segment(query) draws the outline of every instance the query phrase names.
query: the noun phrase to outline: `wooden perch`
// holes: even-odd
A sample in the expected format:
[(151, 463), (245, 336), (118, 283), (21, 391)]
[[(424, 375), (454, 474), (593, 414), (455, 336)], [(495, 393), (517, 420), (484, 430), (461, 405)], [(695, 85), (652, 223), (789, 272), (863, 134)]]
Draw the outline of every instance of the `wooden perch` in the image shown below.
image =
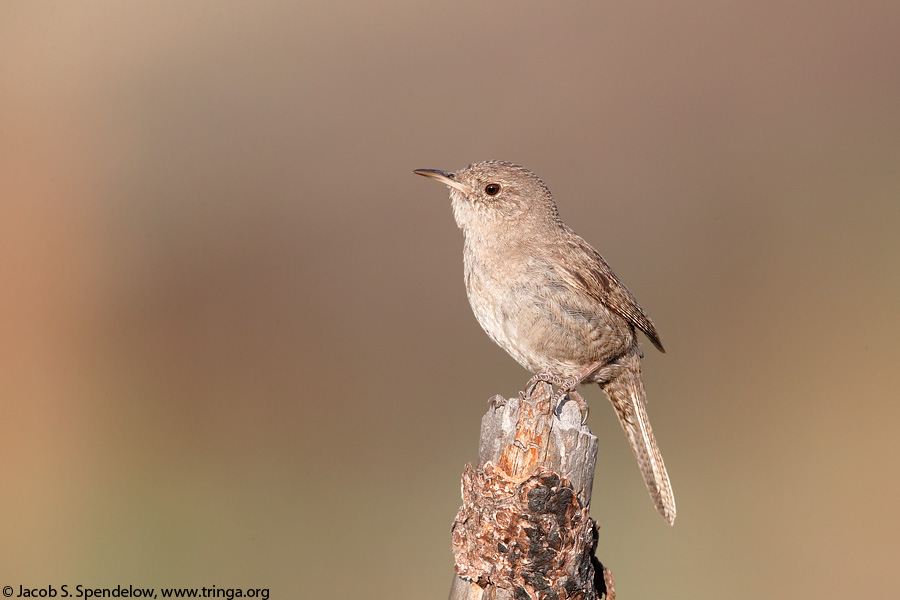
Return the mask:
[(506, 400), (496, 395), (482, 422), (478, 465), (465, 467), (462, 483), (463, 504), (453, 524), (452, 537), (456, 572), (449, 600), (500, 600), (504, 599), (593, 600), (605, 595), (613, 600), (615, 596), (611, 575), (594, 557), (597, 535), (596, 523), (588, 516), (598, 446), (597, 439), (581, 421), (581, 414), (574, 402), (565, 402), (560, 415), (552, 414), (550, 404), (552, 389), (543, 383), (536, 386), (531, 395)]

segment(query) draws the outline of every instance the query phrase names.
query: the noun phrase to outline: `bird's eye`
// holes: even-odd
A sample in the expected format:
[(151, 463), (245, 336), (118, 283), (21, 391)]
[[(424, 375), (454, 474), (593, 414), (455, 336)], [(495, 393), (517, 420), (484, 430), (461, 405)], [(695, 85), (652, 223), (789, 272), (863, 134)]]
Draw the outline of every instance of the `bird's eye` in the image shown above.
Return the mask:
[(493, 196), (499, 193), (500, 189), (500, 185), (495, 183), (489, 183), (485, 188), (485, 193), (488, 195)]

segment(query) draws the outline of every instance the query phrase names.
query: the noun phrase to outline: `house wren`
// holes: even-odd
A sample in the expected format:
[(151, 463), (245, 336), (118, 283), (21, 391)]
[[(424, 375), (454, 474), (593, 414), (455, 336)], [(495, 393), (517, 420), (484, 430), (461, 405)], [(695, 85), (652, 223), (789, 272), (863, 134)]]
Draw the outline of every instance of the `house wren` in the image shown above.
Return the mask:
[(625, 431), (655, 506), (670, 525), (674, 522), (676, 511), (670, 482), (647, 416), (636, 330), (640, 329), (659, 350), (665, 352), (652, 321), (596, 250), (561, 221), (553, 196), (539, 177), (523, 167), (504, 161), (488, 161), (473, 164), (456, 172), (422, 169), (414, 173), (438, 180), (449, 187), (455, 221), (464, 233), (464, 264), (467, 295), (476, 318), (488, 335), (520, 364), (536, 375), (529, 384), (544, 380), (559, 387), (558, 397), (568, 394), (583, 403), (573, 388), (582, 383), (598, 383), (608, 396)]

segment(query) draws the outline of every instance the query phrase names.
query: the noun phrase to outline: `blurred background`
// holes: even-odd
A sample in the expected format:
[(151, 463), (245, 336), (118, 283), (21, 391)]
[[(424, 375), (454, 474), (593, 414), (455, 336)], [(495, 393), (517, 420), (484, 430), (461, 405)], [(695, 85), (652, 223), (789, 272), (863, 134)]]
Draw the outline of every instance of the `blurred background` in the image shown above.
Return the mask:
[(456, 169), (491, 157), (519, 162), (539, 174), (555, 194), (563, 218), (603, 254), (655, 320), (669, 353), (661, 355), (644, 342), (650, 414), (676, 491), (679, 518), (672, 529), (656, 514), (612, 410), (597, 387), (585, 389), (600, 447), (592, 511), (602, 527), (598, 557), (613, 570), (620, 598), (892, 597), (897, 590), (900, 390), (900, 4), (894, 1), (636, 2), (253, 2), (5, 2), (0, 10), (0, 353), (0, 585), (267, 587), (275, 598), (443, 598), (453, 574), (448, 530), (458, 507), (461, 468), (476, 456), (480, 419), (492, 394), (515, 395), (530, 376), (482, 333), (467, 304), (462, 277), (462, 238), (453, 221), (446, 188), (411, 174), (414, 168)]

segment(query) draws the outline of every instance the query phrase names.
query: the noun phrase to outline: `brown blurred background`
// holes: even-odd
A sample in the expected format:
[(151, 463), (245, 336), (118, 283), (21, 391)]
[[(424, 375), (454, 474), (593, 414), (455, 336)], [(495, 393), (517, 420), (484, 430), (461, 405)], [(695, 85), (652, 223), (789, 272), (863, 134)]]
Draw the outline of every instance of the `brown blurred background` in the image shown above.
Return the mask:
[(604, 255), (654, 318), (669, 352), (661, 356), (648, 345), (644, 369), (652, 418), (676, 490), (679, 520), (669, 529), (653, 509), (620, 428), (599, 388), (585, 389), (601, 444), (592, 511), (602, 526), (598, 556), (613, 569), (621, 598), (893, 597), (897, 590), (900, 396), (900, 3), (772, 1), (467, 3), (185, 2), (4, 3), (0, 11), (0, 274), (0, 585), (269, 587), (273, 598), (443, 598), (451, 582), (450, 524), (459, 504), (459, 473), (476, 452), (479, 422), (491, 394), (515, 395), (529, 376), (487, 338), (470, 313), (462, 281), (462, 244), (444, 188), (410, 173), (415, 168), (455, 169), (489, 157), (519, 162), (539, 173), (555, 194), (563, 217)]

